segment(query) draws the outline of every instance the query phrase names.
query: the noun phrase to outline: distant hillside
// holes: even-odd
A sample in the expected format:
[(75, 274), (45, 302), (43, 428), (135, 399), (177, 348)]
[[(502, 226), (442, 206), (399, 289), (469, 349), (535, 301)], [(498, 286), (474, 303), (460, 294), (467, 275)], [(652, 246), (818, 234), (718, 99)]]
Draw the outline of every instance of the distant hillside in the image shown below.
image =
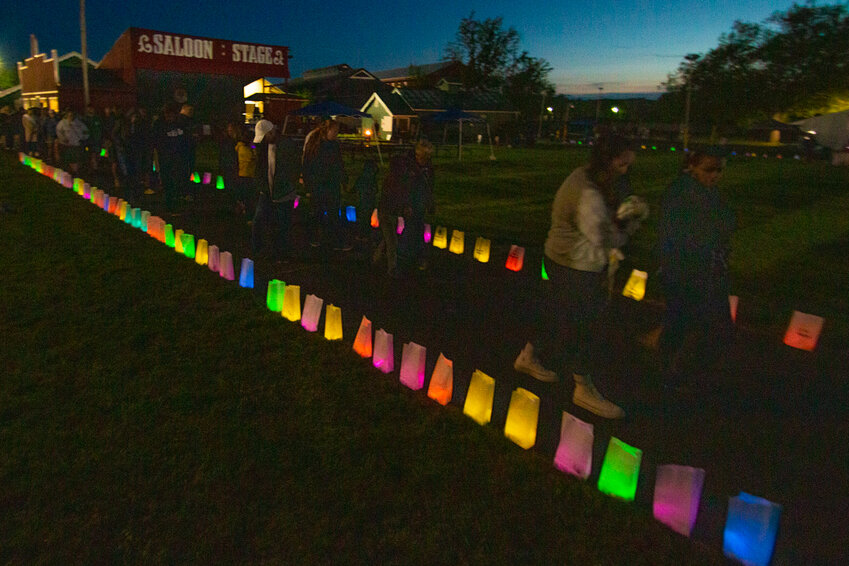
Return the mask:
[[(625, 93), (603, 92), (601, 98), (605, 100), (618, 100), (644, 98), (644, 99), (655, 100), (659, 99), (664, 93), (663, 91), (653, 91), (649, 92), (631, 92)], [(597, 100), (600, 96), (597, 94), (571, 94), (567, 93), (567, 95), (570, 99), (581, 100)]]

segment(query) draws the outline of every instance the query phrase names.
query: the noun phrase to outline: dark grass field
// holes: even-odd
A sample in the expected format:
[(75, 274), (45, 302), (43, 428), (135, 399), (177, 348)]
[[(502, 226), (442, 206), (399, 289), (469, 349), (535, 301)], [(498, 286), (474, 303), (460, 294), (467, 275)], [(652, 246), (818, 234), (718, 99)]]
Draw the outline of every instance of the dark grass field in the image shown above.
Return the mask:
[[(366, 249), (344, 256), (322, 257), (305, 248), (294, 264), (281, 269), (257, 258), (257, 292), (243, 291), (7, 158), (2, 165), (2, 202), (13, 202), (17, 211), (3, 216), (2, 320), (8, 374), (0, 391), (3, 533), (10, 533), (0, 557), (9, 562), (481, 563), (647, 564), (720, 563), (721, 532), (727, 497), (746, 490), (785, 505), (775, 564), (840, 564), (845, 559), (845, 530), (827, 518), (846, 514), (846, 354), (827, 340), (814, 355), (782, 347), (769, 316), (761, 325), (746, 323), (730, 367), (716, 377), (716, 390), (692, 407), (664, 407), (657, 392), (652, 353), (636, 340), (658, 322), (656, 304), (613, 301), (620, 325), (612, 334), (611, 375), (605, 376), (603, 391), (628, 409), (630, 419), (608, 424), (571, 406), (567, 387), (542, 385), (511, 371), (512, 359), (523, 344), (539, 280), (434, 251), (432, 270), (398, 290), (369, 266)], [(541, 152), (517, 156), (517, 164), (548, 153), (558, 164), (543, 174), (530, 168), (515, 181), (525, 185), (529, 195), (510, 195), (511, 184), (501, 184), (503, 207), (447, 193), (463, 193), (462, 183), (440, 183), (438, 221), (489, 235), (486, 222), (492, 222), (496, 247), (540, 238), (535, 222), (514, 220), (524, 205), (530, 218), (549, 207), (552, 190), (579, 156)], [(396, 352), (411, 339), (429, 347), (428, 373), (439, 350), (455, 360), (455, 398), (447, 409), (397, 384), (397, 375), (383, 376), (349, 351), (360, 315), (395, 333)], [(694, 547), (650, 519), (650, 504), (655, 465), (672, 462), (704, 467), (708, 474)], [(314, 293), (342, 307), (347, 341), (329, 343), (265, 311), (263, 285), (271, 276), (302, 285), (302, 294)], [(617, 436), (645, 451), (636, 503), (627, 505), (602, 496), (594, 489), (607, 438)], [(562, 409), (596, 424), (595, 471), (586, 484), (562, 475), (551, 466)], [(247, 254), (247, 226), (229, 213), (225, 196), (204, 192), (195, 212), (174, 224), (242, 257)], [(542, 397), (538, 447), (525, 453), (502, 437), (510, 390), (524, 386)], [(474, 368), (497, 377), (493, 424), (482, 429), (460, 413), (465, 389)], [(481, 188), (494, 185), (490, 164), (478, 162)], [(487, 219), (487, 210), (513, 210), (513, 222)], [(461, 176), (459, 165), (440, 163), (441, 179)], [(644, 160), (646, 168), (664, 169), (665, 159)], [(158, 195), (141, 205), (156, 212)], [(841, 254), (839, 238), (828, 254)]]

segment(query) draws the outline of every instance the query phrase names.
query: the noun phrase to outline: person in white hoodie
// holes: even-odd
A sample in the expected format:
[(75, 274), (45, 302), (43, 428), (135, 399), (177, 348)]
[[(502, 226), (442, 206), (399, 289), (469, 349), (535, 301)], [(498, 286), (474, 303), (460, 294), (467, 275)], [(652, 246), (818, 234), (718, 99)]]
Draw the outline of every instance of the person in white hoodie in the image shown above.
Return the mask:
[(603, 346), (599, 327), (608, 299), (608, 266), (622, 258), (619, 249), (649, 211), (645, 203), (630, 201), (624, 218), (616, 217), (621, 204), (615, 187), (634, 162), (635, 154), (626, 140), (618, 136), (599, 138), (593, 146), (588, 164), (573, 171), (562, 184), (556, 194), (552, 208), (551, 225), (544, 248), (546, 269), (550, 282), (548, 302), (540, 313), (535, 336), (526, 345), (514, 362), (514, 368), (541, 381), (554, 382), (558, 380), (558, 373), (546, 368), (557, 367), (567, 361), (565, 351), (571, 352), (574, 384), (573, 403), (604, 418), (622, 418), (625, 414), (621, 408), (601, 395), (593, 384), (594, 364)]
[(79, 169), (79, 165), (83, 157), (83, 151), (82, 142), (89, 137), (89, 133), (88, 129), (84, 123), (76, 117), (76, 113), (72, 110), (68, 110), (61, 121), (57, 124), (56, 131), (57, 138), (60, 148), (60, 155), (62, 162), (68, 166), (73, 173), (77, 173)]

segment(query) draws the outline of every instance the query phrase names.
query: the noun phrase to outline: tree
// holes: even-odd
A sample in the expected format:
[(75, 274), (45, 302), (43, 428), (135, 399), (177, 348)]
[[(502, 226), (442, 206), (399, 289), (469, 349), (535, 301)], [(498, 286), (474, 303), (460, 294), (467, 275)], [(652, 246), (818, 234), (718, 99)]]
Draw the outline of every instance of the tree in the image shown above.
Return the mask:
[(846, 5), (820, 6), (809, 3), (804, 5), (795, 4), (785, 12), (776, 12), (762, 24), (735, 22), (731, 32), (721, 35), (718, 46), (705, 54), (688, 55), (666, 84), (667, 91), (679, 101), (684, 99), (687, 89), (692, 90), (693, 116), (707, 119), (715, 126), (762, 119), (783, 112), (798, 114), (813, 106), (823, 106), (832, 98), (849, 90), (849, 15)]
[(533, 116), (540, 112), (540, 98), (552, 99), (554, 94), (554, 86), (546, 79), (552, 69), (549, 63), (543, 59), (531, 57), (523, 51), (509, 71), (503, 86), (503, 91), (513, 107), (520, 110), (526, 116)]
[(502, 86), (509, 69), (514, 63), (518, 55), (519, 33), (513, 28), (504, 29), (501, 17), (476, 20), (473, 11), (469, 17), (462, 19), (454, 40), (446, 47), (446, 58), (453, 61), (459, 61), (465, 64), (464, 84), (468, 88), (489, 88)]
[(521, 90), (530, 88), (533, 92), (538, 93), (552, 85), (546, 79), (552, 68), (544, 59), (531, 57), (526, 51), (520, 51), (519, 46), (520, 40), (518, 32), (512, 27), (504, 29), (502, 17), (477, 20), (473, 11), (468, 17), (462, 19), (453, 42), (449, 43), (445, 51), (446, 59), (463, 63), (465, 68), (464, 87), (471, 89), (500, 88), (505, 87)]
[(12, 68), (11, 69), (6, 66), (6, 62), (0, 56), (0, 91), (9, 88), (18, 84), (18, 76), (16, 70)]
[(501, 17), (476, 20), (474, 12), (462, 19), (454, 40), (446, 48), (445, 55), (448, 60), (461, 62), (464, 66), (464, 87), (471, 90), (500, 89), (514, 108), (520, 110), (526, 119), (536, 119), (539, 113), (542, 96), (553, 97), (554, 86), (547, 78), (553, 67), (542, 58), (535, 58), (519, 48), (520, 40), (518, 32), (512, 27), (505, 29)]

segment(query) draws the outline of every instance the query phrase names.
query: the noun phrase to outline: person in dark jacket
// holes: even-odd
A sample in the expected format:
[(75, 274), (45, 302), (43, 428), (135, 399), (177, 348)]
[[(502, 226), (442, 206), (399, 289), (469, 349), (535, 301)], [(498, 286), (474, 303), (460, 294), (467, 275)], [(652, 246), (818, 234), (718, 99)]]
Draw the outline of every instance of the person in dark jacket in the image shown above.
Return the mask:
[(378, 190), (378, 167), (375, 159), (369, 159), (364, 162), (362, 172), (355, 182), (353, 187), (354, 191), (358, 196), (357, 221), (359, 232), (359, 237), (367, 240), (371, 232), (371, 227), (370, 223), (372, 214), (375, 209)]
[(293, 214), (297, 182), (300, 175), (300, 148), (290, 139), (279, 136), (279, 131), (270, 121), (262, 120), (257, 124), (254, 138), (257, 142), (256, 173), (256, 184), (259, 194), (252, 229), (252, 248), (255, 255), (262, 249), (264, 232), (269, 224), (274, 224), (273, 256), (278, 260), (282, 260), (289, 256), (289, 235)]
[(687, 375), (693, 371), (687, 367), (683, 350), (687, 336), (698, 333), (700, 340), (692, 358), (705, 368), (717, 361), (722, 350), (732, 340), (733, 332), (729, 303), (730, 286), (728, 264), (732, 235), (736, 226), (736, 218), (716, 188), (726, 164), (719, 150), (697, 151), (688, 152), (683, 171), (664, 193), (658, 232), (662, 283), (666, 297), (664, 328), (660, 340), (664, 385), (671, 389), (683, 386)]
[(176, 103), (170, 102), (164, 106), (162, 117), (154, 124), (153, 139), (158, 158), (161, 181), (165, 197), (165, 202), (168, 212), (172, 214), (178, 213), (178, 204), (180, 197), (185, 191), (185, 186), (190, 176), (190, 134), (183, 126), (182, 122), (178, 120), (179, 107)]
[(334, 250), (347, 251), (352, 247), (345, 242), (340, 221), (341, 191), (342, 187), (347, 184), (347, 176), (339, 144), (336, 138), (339, 132), (340, 124), (334, 120), (326, 120), (306, 139), (303, 156), (303, 176), (307, 191), (311, 193), (314, 236), (311, 243), (314, 247), (320, 246), (323, 240), (331, 245)]

